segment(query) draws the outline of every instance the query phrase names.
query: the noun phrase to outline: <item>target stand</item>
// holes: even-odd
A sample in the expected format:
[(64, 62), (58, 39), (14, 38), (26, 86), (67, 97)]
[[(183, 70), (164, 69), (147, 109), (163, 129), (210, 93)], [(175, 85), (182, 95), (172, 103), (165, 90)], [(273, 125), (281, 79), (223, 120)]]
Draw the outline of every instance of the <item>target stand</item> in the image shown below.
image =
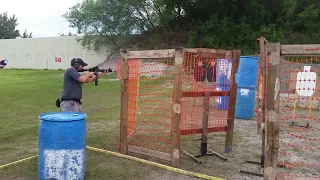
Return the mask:
[[(204, 97), (204, 101), (203, 120), (202, 124), (201, 135), (200, 154), (197, 154), (193, 155), (185, 150), (183, 150), (183, 153), (188, 156), (192, 158), (195, 162), (200, 163), (202, 163), (202, 161), (198, 159), (199, 157), (208, 156), (212, 156), (214, 155), (226, 161), (227, 159), (218, 153), (210, 149), (208, 149), (207, 135), (209, 132), (208, 133), (209, 116), (210, 100), (210, 96), (230, 96), (230, 91), (212, 91), (204, 90), (206, 91), (187, 92), (183, 92), (182, 95), (184, 97)], [(205, 80), (205, 84), (207, 84), (207, 80)]]
[[(232, 142), (229, 143), (228, 139), (233, 135), (234, 118), (235, 106), (235, 99), (237, 92), (237, 87), (232, 85), (235, 84), (235, 75), (237, 71), (240, 56), (234, 52), (232, 59), (228, 58), (224, 55), (220, 57), (216, 57), (213, 61), (203, 61), (200, 59), (198, 59), (197, 66), (194, 68), (195, 72), (193, 75), (196, 82), (204, 83), (204, 87), (202, 91), (198, 91), (197, 92), (198, 87), (193, 89), (197, 91), (190, 92), (182, 92), (182, 97), (200, 97), (204, 99), (203, 104), (202, 125), (197, 132), (201, 133), (200, 152), (199, 154), (192, 154), (184, 150), (183, 149), (183, 153), (191, 158), (198, 163), (203, 163), (198, 157), (211, 156), (216, 156), (225, 161), (228, 160), (224, 156), (208, 148), (208, 133), (213, 132), (221, 132), (226, 131), (226, 141), (225, 152), (232, 152)], [(210, 112), (210, 97), (217, 97), (222, 98), (229, 97), (228, 103), (225, 107), (214, 110)], [(222, 117), (226, 116), (226, 124), (214, 126), (213, 128), (209, 122), (209, 117)], [(209, 83), (214, 83), (213, 88), (209, 87)], [(221, 103), (219, 100), (219, 106)]]

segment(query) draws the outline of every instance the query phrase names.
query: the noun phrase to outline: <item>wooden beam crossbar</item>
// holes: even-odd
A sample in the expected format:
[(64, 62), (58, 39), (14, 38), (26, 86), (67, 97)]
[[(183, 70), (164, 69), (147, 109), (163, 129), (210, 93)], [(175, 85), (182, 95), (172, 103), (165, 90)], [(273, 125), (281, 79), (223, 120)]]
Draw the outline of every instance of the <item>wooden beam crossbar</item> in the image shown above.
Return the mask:
[(221, 59), (226, 58), (226, 53), (216, 53), (202, 52), (198, 52), (197, 55), (197, 57), (206, 58), (216, 58), (220, 59), (219, 58)]
[[(182, 97), (204, 97), (206, 93), (206, 91), (198, 91), (192, 92), (193, 91), (189, 92), (182, 92)], [(210, 91), (209, 94), (211, 96), (230, 96), (230, 91)]]
[[(169, 58), (174, 58), (175, 56), (175, 49), (164, 49), (162, 50), (153, 50), (133, 51), (128, 51), (127, 55), (128, 59), (159, 59), (164, 58), (162, 59)], [(195, 53), (198, 57), (209, 58), (226, 58), (231, 59), (232, 57), (232, 51), (228, 50), (213, 49), (201, 48), (181, 48), (185, 51), (183, 52)]]
[[(202, 128), (193, 128), (195, 129), (181, 130), (180, 129), (180, 134), (185, 135), (197, 134), (202, 133)], [(207, 130), (208, 133), (217, 132), (225, 132), (227, 130), (227, 126), (223, 126), (219, 127), (208, 127)]]
[(196, 54), (200, 57), (213, 58), (224, 58), (231, 59), (233, 56), (232, 52), (234, 51), (228, 50), (215, 49), (201, 48), (184, 48), (184, 52), (194, 53)]
[(281, 56), (290, 55), (320, 55), (320, 44), (308, 44), (300, 45), (302, 44), (298, 44), (296, 45), (280, 45)]
[(158, 58), (172, 58), (174, 57), (175, 49), (167, 49), (163, 50), (153, 50), (135, 51), (128, 51), (128, 59), (146, 59), (151, 58), (149, 59)]

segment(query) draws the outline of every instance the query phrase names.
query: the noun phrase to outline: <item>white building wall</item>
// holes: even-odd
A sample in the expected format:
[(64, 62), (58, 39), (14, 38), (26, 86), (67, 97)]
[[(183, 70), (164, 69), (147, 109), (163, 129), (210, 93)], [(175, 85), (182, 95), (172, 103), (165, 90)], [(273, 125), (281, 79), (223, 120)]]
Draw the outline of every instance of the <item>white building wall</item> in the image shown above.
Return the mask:
[(19, 69), (65, 69), (70, 67), (70, 62), (72, 58), (77, 57), (82, 58), (88, 65), (90, 67), (96, 66), (106, 60), (108, 48), (104, 47), (100, 48), (99, 53), (93, 50), (89, 51), (89, 50), (83, 48), (81, 44), (75, 40), (79, 37), (73, 36), (68, 36), (64, 37), (56, 37), (34, 38), (10, 39), (0, 39), (0, 60), (4, 59), (8, 59), (8, 64), (5, 69), (10, 69), (14, 68)]

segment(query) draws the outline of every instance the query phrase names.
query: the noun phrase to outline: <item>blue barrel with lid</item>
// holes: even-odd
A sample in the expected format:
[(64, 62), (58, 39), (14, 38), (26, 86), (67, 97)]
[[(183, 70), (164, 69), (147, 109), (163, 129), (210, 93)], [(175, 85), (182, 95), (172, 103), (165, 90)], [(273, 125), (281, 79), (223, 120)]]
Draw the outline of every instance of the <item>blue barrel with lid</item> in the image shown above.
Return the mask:
[(74, 179), (81, 180), (85, 179), (86, 153), (85, 146), (86, 148), (86, 121), (87, 115), (83, 113), (73, 112), (50, 112), (39, 115), (40, 120), (38, 134), (38, 179), (41, 180), (53, 179), (57, 180)]
[(237, 74), (236, 75), (236, 82), (238, 86), (238, 88), (243, 88), (254, 89), (256, 88), (258, 71), (258, 62), (259, 58), (257, 57), (245, 56), (241, 56)]

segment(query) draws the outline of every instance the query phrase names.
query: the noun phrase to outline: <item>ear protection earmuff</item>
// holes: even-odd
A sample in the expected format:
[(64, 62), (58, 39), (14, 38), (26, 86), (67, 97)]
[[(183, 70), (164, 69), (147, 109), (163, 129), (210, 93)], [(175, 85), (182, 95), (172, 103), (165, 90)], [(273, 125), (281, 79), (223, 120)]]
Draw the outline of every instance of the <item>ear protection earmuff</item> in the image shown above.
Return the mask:
[(78, 58), (73, 59), (75, 60), (74, 63), (73, 67), (74, 66), (77, 70), (79, 68), (80, 64)]

